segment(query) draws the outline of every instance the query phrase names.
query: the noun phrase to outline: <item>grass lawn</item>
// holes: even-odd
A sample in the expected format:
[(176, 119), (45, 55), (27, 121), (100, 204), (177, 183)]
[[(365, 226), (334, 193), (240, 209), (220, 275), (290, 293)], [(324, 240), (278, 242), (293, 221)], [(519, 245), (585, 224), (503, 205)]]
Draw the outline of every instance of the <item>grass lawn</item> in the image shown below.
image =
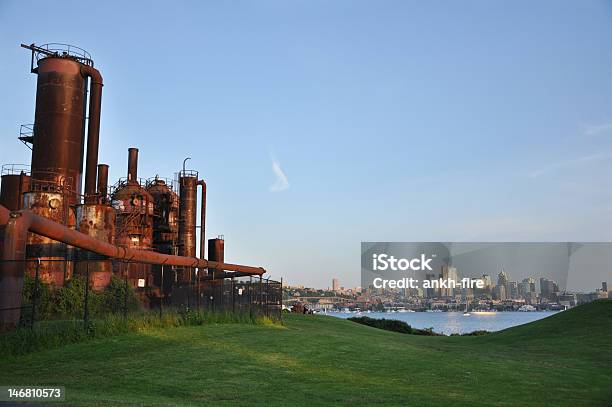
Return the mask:
[(66, 404), (76, 406), (275, 405), (376, 405), (565, 406), (612, 406), (612, 300), (585, 305), (529, 324), (481, 337), (433, 337), (398, 334), (331, 317), (287, 315), (283, 325), (218, 324), (153, 330), (94, 340), (0, 360), (0, 385), (62, 385), (66, 387)]

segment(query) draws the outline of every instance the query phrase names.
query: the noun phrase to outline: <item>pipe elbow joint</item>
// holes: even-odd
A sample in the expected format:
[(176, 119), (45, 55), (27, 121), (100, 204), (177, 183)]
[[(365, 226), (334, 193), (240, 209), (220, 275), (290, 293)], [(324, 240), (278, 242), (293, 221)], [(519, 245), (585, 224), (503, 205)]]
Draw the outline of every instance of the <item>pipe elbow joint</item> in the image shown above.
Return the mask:
[(101, 73), (96, 69), (92, 67), (85, 65), (84, 64), (81, 68), (81, 74), (86, 77), (90, 78), (93, 84), (97, 84), (101, 86), (103, 86), (103, 79)]

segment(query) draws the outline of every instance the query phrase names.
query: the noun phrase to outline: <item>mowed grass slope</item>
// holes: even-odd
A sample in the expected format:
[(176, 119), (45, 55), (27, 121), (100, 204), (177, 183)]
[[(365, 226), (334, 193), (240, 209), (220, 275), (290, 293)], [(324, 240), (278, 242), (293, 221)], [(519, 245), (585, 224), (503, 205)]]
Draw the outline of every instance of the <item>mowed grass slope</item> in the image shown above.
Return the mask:
[(608, 406), (612, 404), (612, 300), (590, 304), (529, 324), (482, 337), (431, 337), (407, 335), (389, 332), (330, 317), (294, 315), (286, 316), (284, 326), (236, 324), (223, 324), (153, 330), (86, 342), (0, 361), (0, 385), (65, 385), (68, 405), (80, 406), (271, 405), (431, 405), (512, 406), (516, 405), (577, 406)]

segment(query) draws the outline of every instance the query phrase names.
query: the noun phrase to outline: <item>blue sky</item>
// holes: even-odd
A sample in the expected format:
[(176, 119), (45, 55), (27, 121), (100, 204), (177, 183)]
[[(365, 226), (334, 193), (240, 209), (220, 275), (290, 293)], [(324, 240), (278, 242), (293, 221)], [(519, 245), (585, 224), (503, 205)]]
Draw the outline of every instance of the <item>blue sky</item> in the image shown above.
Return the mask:
[(19, 124), (33, 122), (36, 77), (29, 73), (29, 52), (19, 48), (19, 43), (65, 42), (88, 49), (104, 77), (100, 161), (110, 164), (111, 179), (125, 176), (127, 147), (140, 147), (140, 176), (172, 176), (187, 155), (208, 182), (208, 237), (225, 234), (227, 261), (266, 266), (273, 278), (281, 277), (293, 284), (329, 286), (334, 275), (346, 286), (359, 285), (360, 241), (611, 241), (612, 229), (612, 3), (603, 1), (391, 1), (125, 2), (37, 2), (0, 0), (0, 163), (29, 162), (29, 151), (16, 140)]

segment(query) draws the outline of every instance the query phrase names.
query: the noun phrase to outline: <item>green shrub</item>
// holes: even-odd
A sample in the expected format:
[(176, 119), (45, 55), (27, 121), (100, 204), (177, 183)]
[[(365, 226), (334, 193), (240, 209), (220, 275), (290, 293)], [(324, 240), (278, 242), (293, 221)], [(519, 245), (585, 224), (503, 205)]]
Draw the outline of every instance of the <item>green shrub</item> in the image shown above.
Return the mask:
[(442, 335), (435, 332), (434, 333), (432, 328), (419, 329), (413, 328), (405, 322), (397, 320), (379, 319), (372, 318), (365, 316), (360, 317), (352, 317), (347, 319), (350, 321), (377, 328), (400, 333), (417, 335), (436, 336)]

